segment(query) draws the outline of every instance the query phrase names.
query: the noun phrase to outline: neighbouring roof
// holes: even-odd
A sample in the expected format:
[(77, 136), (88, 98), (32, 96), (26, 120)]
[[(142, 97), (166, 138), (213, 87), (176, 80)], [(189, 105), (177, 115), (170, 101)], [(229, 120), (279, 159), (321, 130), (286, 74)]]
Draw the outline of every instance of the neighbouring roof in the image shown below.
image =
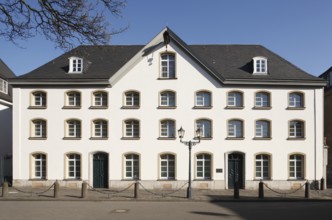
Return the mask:
[[(16, 77), (15, 75), (9, 67), (0, 59), (0, 78), (4, 79), (4, 80), (8, 81), (8, 80)], [(0, 92), (0, 101), (3, 100), (10, 102), (12, 102), (12, 87), (10, 84), (8, 87), (8, 94), (3, 94), (5, 93)]]
[[(168, 33), (171, 41), (176, 44), (214, 77), (223, 84), (269, 84), (314, 85), (324, 86), (325, 82), (323, 79), (313, 76), (307, 73), (261, 45), (188, 45), (167, 27), (161, 33)], [(96, 46), (80, 46), (67, 53), (64, 54), (44, 65), (28, 73), (13, 80), (12, 83), (23, 82), (102, 82), (106, 82), (124, 66), (129, 61), (135, 57), (141, 50), (143, 57), (152, 48), (159, 45), (151, 45), (152, 40), (148, 45), (140, 45), (120, 46), (116, 45)], [(253, 64), (252, 57), (261, 56), (268, 58), (268, 75), (253, 75)], [(85, 69), (83, 74), (68, 74), (69, 64), (68, 58), (72, 56), (77, 56), (83, 58)]]

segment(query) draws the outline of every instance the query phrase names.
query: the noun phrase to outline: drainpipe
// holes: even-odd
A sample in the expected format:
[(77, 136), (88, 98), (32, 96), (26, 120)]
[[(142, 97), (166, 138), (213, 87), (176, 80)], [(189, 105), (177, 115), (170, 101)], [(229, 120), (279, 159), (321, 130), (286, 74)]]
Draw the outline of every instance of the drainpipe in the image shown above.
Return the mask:
[(318, 185), (317, 182), (317, 172), (316, 168), (317, 170), (316, 163), (317, 157), (316, 153), (317, 155), (316, 149), (317, 151), (317, 136), (316, 138), (317, 133), (316, 128), (317, 130), (316, 119), (316, 90), (314, 87), (314, 186), (316, 190)]

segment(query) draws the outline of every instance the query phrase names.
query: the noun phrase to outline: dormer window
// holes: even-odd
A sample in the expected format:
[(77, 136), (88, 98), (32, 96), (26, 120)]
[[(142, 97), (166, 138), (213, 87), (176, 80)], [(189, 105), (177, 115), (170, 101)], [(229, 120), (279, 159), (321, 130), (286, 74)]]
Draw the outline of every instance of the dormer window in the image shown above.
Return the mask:
[(253, 74), (263, 74), (263, 75), (267, 74), (267, 59), (264, 57), (254, 57), (253, 60), (254, 69)]
[(69, 73), (82, 73), (83, 71), (83, 59), (78, 57), (70, 57), (69, 60)]

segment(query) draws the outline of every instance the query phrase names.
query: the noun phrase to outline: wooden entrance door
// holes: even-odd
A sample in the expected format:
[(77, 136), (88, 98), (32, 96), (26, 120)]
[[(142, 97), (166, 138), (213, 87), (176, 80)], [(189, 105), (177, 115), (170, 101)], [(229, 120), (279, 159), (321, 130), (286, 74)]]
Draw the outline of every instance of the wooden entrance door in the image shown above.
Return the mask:
[(243, 154), (235, 153), (233, 154), (229, 154), (228, 157), (228, 187), (229, 189), (233, 189), (235, 185), (236, 180), (237, 181), (239, 185), (239, 188), (243, 188), (244, 184), (243, 185), (244, 175), (244, 166), (243, 168), (244, 162)]
[(104, 153), (98, 153), (93, 155), (93, 187), (96, 188), (108, 188), (108, 154)]

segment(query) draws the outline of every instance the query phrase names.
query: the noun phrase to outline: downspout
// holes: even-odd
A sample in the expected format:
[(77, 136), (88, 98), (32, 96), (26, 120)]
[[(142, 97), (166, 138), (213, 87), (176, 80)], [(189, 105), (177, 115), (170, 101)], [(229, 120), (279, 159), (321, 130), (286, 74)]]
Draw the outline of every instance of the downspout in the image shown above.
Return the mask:
[(316, 168), (317, 170), (316, 163), (317, 157), (316, 153), (317, 155), (316, 149), (317, 151), (317, 133), (316, 128), (317, 130), (316, 120), (316, 116), (317, 118), (316, 113), (316, 90), (314, 87), (314, 184), (315, 190), (317, 186), (318, 188), (317, 179), (317, 172)]

